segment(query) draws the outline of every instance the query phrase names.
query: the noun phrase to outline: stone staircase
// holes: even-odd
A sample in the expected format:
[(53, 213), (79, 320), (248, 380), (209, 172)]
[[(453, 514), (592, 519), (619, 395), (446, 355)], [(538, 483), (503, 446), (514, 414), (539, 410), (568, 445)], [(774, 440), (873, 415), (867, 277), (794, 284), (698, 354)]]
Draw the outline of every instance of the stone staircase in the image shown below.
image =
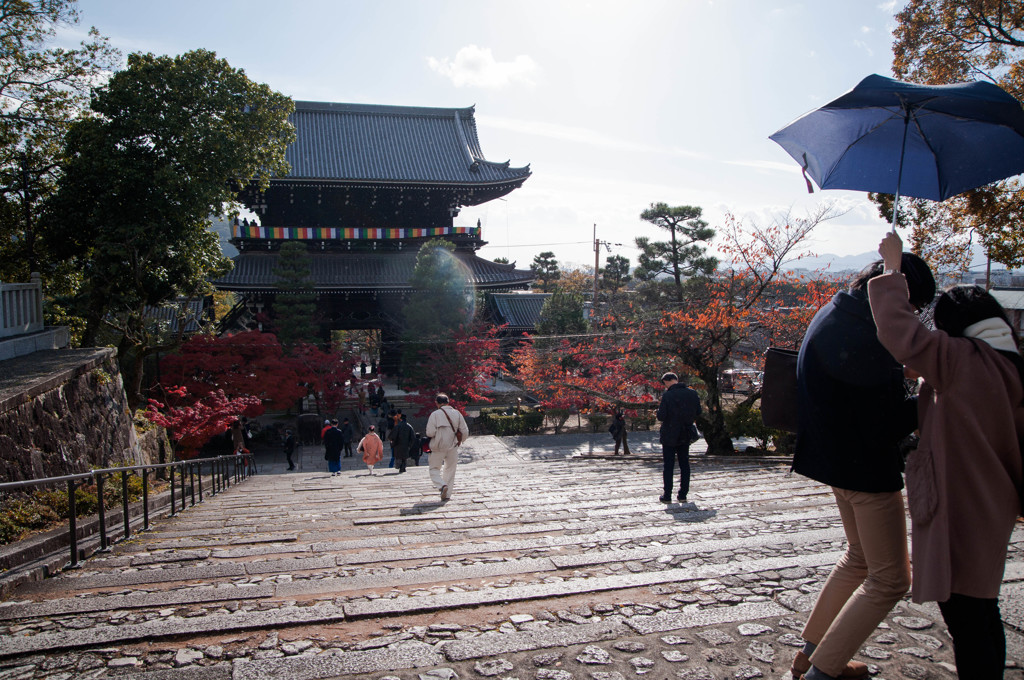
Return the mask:
[[(788, 463), (749, 459), (713, 460), (695, 457), (691, 505), (660, 504), (660, 457), (653, 441), (636, 434), (637, 456), (603, 456), (604, 437), (473, 437), (463, 449), (452, 499), (442, 504), (424, 466), (369, 475), (359, 457), (344, 459), (341, 477), (327, 475), (320, 447), (302, 447), (298, 471), (286, 473), (283, 457), (262, 459), (259, 475), (191, 509), (53, 579), (24, 585), (0, 606), (0, 678), (88, 677), (199, 678), (536, 678), (540, 680), (651, 678), (785, 678), (813, 595), (844, 548), (844, 534), (828, 489), (788, 473)], [(903, 603), (862, 650), (861, 657), (888, 678), (954, 678), (951, 648), (936, 609)], [(1024, 532), (1016, 533), (1004, 588), (1011, 678), (1023, 679), (1020, 630), (1024, 625)]]

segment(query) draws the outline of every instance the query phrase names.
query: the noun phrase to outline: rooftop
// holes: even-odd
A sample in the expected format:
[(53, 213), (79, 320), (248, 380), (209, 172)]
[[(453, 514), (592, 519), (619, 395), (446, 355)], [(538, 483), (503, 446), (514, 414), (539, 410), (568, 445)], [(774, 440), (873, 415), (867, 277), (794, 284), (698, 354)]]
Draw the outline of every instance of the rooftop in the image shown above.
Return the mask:
[(510, 162), (496, 163), (484, 158), (478, 138), (473, 108), (434, 108), (296, 101), (295, 110), (290, 119), (296, 128), (296, 141), (287, 148), (286, 158), (292, 167), (286, 180), (334, 180), (340, 182), (377, 182), (401, 184), (446, 184), (469, 185), (521, 184), (531, 173), (529, 166), (511, 167)]

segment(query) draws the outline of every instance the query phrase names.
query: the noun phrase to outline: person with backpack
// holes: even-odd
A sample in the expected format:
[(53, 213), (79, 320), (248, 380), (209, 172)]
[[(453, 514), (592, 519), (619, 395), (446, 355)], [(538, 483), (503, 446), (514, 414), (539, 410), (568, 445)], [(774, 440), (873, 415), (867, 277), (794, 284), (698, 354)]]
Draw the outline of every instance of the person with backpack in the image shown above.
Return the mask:
[(442, 502), (448, 500), (452, 492), (458, 457), (457, 449), (469, 435), (468, 427), (462, 414), (450, 405), (448, 395), (439, 392), (435, 397), (436, 410), (429, 416), (425, 432), (430, 439), (431, 452), (428, 459), (430, 479), (439, 491)]
[(618, 455), (620, 446), (621, 445), (624, 455), (630, 455), (627, 439), (627, 429), (623, 411), (616, 410), (613, 416), (613, 420), (609, 430), (614, 440), (614, 455)]
[(908, 458), (906, 476), (912, 528), (913, 570), (912, 599), (918, 603), (936, 601), (952, 637), (958, 676), (975, 680), (1000, 680), (1005, 672), (1006, 641), (998, 601), (1009, 540), (1021, 508), (1022, 462), (1021, 443), (1024, 439), (1024, 362), (1019, 351), (1020, 341), (997, 300), (979, 286), (951, 287), (941, 294), (934, 306), (934, 331), (920, 324), (908, 299), (907, 280), (901, 268), (902, 240), (892, 232), (879, 245), (887, 273), (869, 282), (868, 292), (879, 339), (896, 360), (922, 379), (919, 395), (919, 446)]
[[(884, 274), (884, 263), (880, 259), (865, 268), (814, 315), (801, 344), (796, 367), (798, 427), (792, 471), (831, 487), (847, 541), (847, 548), (830, 573), (802, 630), (805, 646), (795, 654), (790, 670), (793, 677), (859, 679), (870, 674), (868, 664), (852, 658), (911, 585), (899, 442), (917, 426), (915, 399), (907, 394), (902, 366), (879, 341), (867, 292), (869, 281)], [(924, 261), (909, 253), (902, 257), (910, 291), (908, 299), (918, 308), (929, 305), (935, 294), (934, 277)]]

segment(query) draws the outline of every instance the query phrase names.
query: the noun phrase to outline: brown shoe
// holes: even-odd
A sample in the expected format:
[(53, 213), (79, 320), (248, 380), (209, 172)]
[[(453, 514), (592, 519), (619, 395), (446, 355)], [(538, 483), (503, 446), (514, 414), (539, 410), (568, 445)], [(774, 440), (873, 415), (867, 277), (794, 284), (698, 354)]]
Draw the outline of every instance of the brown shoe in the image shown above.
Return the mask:
[[(869, 670), (866, 664), (856, 661), (849, 661), (838, 677), (842, 680), (855, 680), (869, 676)], [(812, 664), (809, 658), (803, 651), (798, 651), (794, 659), (790, 672), (794, 680), (800, 680), (810, 669)]]

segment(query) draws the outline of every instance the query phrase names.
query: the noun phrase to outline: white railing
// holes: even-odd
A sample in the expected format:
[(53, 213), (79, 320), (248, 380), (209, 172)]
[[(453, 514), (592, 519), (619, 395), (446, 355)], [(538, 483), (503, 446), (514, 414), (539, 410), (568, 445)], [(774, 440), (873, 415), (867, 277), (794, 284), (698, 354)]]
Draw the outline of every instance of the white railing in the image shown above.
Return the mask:
[(39, 273), (33, 273), (31, 283), (0, 283), (0, 338), (4, 338), (34, 332), (42, 331), (44, 327), (42, 308), (42, 287)]

